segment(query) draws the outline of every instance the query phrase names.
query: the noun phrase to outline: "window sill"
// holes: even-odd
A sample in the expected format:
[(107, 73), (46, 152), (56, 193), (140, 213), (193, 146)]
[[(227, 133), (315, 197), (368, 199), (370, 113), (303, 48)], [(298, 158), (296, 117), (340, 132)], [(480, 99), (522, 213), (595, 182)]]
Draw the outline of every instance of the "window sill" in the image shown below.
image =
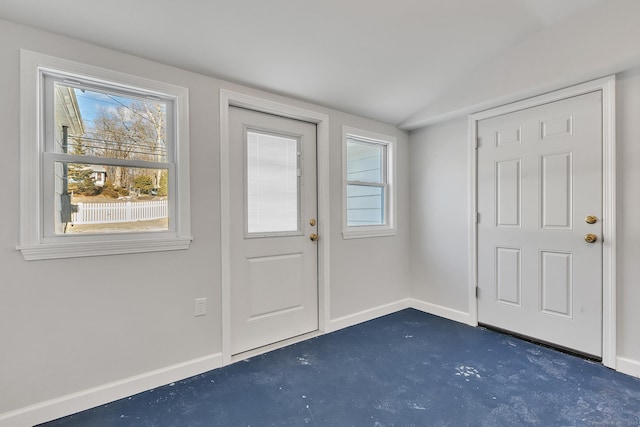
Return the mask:
[(376, 228), (366, 227), (368, 228), (356, 229), (349, 229), (343, 231), (343, 239), (354, 239), (363, 238), (380, 237), (395, 236), (397, 232), (396, 228)]
[(54, 259), (109, 255), (138, 253), (164, 251), (179, 250), (184, 250), (189, 248), (192, 237), (178, 237), (168, 238), (155, 238), (130, 240), (112, 241), (75, 242), (67, 243), (53, 243), (19, 246), (16, 249), (21, 251), (24, 259), (28, 261), (35, 260)]

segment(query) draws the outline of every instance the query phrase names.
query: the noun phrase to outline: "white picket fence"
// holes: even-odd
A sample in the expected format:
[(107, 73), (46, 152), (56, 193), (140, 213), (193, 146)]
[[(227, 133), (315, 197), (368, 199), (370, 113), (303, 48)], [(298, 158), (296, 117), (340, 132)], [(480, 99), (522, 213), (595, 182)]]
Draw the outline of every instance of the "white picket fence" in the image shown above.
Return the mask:
[(90, 203), (77, 203), (77, 212), (73, 213), (71, 220), (72, 224), (93, 224), (130, 222), (152, 220), (164, 218), (168, 217), (168, 200), (161, 200), (136, 202)]

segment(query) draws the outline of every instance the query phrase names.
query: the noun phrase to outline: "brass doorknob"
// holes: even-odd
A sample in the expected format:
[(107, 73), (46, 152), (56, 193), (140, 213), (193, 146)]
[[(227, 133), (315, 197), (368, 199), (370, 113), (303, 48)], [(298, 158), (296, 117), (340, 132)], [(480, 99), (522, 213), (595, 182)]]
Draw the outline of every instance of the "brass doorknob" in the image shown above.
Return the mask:
[(597, 240), (598, 239), (596, 235), (594, 234), (589, 233), (584, 236), (584, 240), (588, 243), (595, 243)]
[(311, 241), (317, 241), (319, 237), (316, 233), (313, 233), (309, 235), (309, 237)]
[(598, 218), (596, 216), (590, 215), (585, 218), (585, 222), (588, 224), (594, 224), (596, 223)]

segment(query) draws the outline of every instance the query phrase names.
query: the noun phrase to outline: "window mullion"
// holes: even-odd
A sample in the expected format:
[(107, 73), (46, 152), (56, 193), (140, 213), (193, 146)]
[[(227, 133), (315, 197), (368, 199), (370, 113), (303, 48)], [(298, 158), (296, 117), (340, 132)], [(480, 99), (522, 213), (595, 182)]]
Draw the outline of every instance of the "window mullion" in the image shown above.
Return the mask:
[(47, 161), (57, 161), (71, 163), (92, 164), (96, 165), (113, 166), (132, 167), (145, 169), (165, 169), (173, 163), (163, 162), (154, 162), (139, 160), (119, 159), (103, 157), (76, 155), (61, 153), (52, 153), (48, 152), (43, 154)]
[(379, 187), (383, 188), (387, 185), (383, 182), (379, 182), (359, 181), (354, 181), (348, 180), (347, 183), (349, 185), (367, 186), (370, 187)]

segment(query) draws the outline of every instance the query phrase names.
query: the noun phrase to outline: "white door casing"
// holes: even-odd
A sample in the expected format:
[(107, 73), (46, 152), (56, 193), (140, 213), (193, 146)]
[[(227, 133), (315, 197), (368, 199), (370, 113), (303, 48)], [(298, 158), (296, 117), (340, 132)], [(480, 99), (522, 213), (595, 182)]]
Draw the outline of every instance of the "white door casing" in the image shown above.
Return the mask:
[(310, 235), (317, 232), (316, 155), (316, 128), (314, 124), (244, 109), (232, 107), (229, 115), (230, 129), (231, 193), (230, 204), (235, 214), (231, 219), (231, 354), (241, 353), (318, 330), (317, 242), (310, 239)]
[[(221, 214), (220, 222), (221, 244), (221, 260), (222, 306), (221, 314), (222, 326), (222, 350), (223, 366), (242, 359), (232, 357), (231, 342), (231, 239), (230, 229), (232, 219), (237, 213), (231, 208), (231, 175), (233, 167), (230, 163), (230, 144), (229, 111), (234, 106), (303, 121), (315, 124), (317, 129), (317, 184), (318, 210), (317, 227), (320, 238), (317, 242), (318, 248), (318, 300), (319, 311), (318, 315), (319, 327), (318, 333), (327, 332), (330, 315), (330, 254), (331, 242), (330, 223), (323, 218), (329, 218), (330, 211), (329, 130), (329, 116), (323, 113), (270, 100), (243, 93), (221, 89), (220, 94), (220, 168)], [(281, 342), (249, 353), (254, 354), (284, 346), (309, 336), (309, 335)]]
[(492, 102), (495, 107), (469, 116), (469, 185), (469, 286), (468, 290), (469, 312), (468, 324), (478, 326), (477, 287), (478, 283), (477, 208), (477, 123), (482, 120), (599, 90), (602, 96), (603, 193), (602, 202), (603, 211), (602, 224), (603, 229), (602, 250), (603, 311), (602, 320), (602, 364), (616, 370), (616, 229), (616, 148), (615, 125), (615, 76), (610, 76), (553, 92), (547, 93), (510, 104), (499, 106), (499, 99)]
[[(601, 235), (602, 201), (601, 92), (596, 92), (484, 120), (478, 122), (478, 288), (478, 318), (480, 322), (599, 357), (601, 353), (602, 287), (602, 256)], [(597, 235), (598, 241), (588, 244), (583, 237), (588, 234)], [(593, 224), (588, 224), (583, 219), (590, 215), (599, 219)]]

